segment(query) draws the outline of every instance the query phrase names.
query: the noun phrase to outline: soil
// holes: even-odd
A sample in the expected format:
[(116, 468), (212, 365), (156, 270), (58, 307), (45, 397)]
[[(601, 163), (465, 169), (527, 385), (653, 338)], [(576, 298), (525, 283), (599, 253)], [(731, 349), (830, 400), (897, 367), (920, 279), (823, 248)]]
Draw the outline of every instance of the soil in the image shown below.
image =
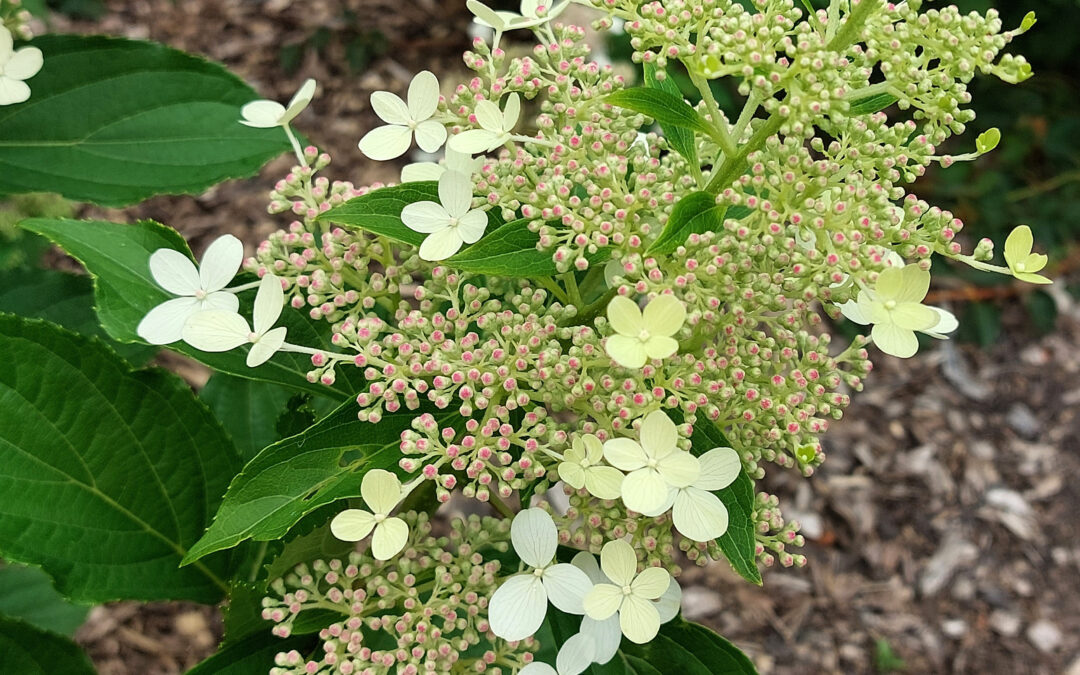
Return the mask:
[[(1007, 307), (1002, 342), (986, 351), (950, 342), (907, 362), (883, 357), (848, 413), (824, 438), (829, 460), (810, 481), (773, 470), (762, 488), (781, 497), (787, 515), (804, 523), (806, 568), (768, 570), (762, 589), (748, 585), (720, 564), (685, 575), (685, 615), (712, 626), (748, 652), (764, 675), (879, 672), (1080, 675), (1080, 552), (1076, 519), (1080, 490), (1071, 478), (1080, 474), (1080, 307), (1058, 291), (1059, 318), (1056, 332), (1038, 338), (1019, 312)], [(427, 67), (451, 82), (467, 42), (469, 15), (457, 0), (265, 0), (109, 0), (106, 13), (95, 22), (56, 17), (53, 32), (92, 32), (151, 39), (222, 61), (268, 97), (285, 101), (307, 76), (318, 79), (321, 91), (299, 125), (335, 157), (328, 175), (361, 184), (396, 179), (396, 167), (364, 161), (355, 143), (375, 121), (366, 100), (373, 89), (404, 90), (412, 73)], [(216, 609), (191, 605), (119, 603), (96, 608), (77, 637), (104, 675), (154, 675), (181, 672), (212, 652), (221, 628)], [(287, 159), (271, 163), (258, 178), (221, 185), (198, 197), (160, 197), (126, 210), (85, 209), (86, 215), (129, 221), (148, 216), (178, 228), (200, 249), (221, 233), (232, 232), (253, 244), (284, 223), (265, 213), (266, 191), (289, 168)], [(359, 31), (379, 31), (387, 46), (360, 74), (350, 71), (342, 39)], [(321, 28), (330, 28), (330, 43), (321, 55), (309, 49), (291, 75), (282, 68), (283, 47), (314, 37)], [(168, 361), (196, 383), (206, 374), (187, 362)]]

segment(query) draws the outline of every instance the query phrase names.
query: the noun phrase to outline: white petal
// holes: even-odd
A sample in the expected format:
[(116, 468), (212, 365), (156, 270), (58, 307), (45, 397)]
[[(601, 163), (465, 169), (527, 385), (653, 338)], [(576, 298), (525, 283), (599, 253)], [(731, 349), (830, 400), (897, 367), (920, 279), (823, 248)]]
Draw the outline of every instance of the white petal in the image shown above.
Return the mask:
[(10, 105), (24, 102), (30, 98), (31, 92), (30, 88), (24, 82), (0, 75), (0, 105)]
[(893, 324), (875, 324), (871, 332), (873, 340), (880, 350), (888, 354), (901, 358), (911, 358), (918, 350), (918, 340), (913, 331), (901, 328)]
[(595, 648), (594, 663), (604, 664), (610, 661), (617, 653), (621, 643), (622, 635), (617, 614), (613, 614), (606, 619), (598, 621), (587, 615), (583, 617), (580, 629), (581, 633), (586, 634), (593, 638)]
[(850, 300), (838, 306), (843, 316), (852, 321), (861, 325), (868, 325), (871, 323), (870, 318), (859, 303), (853, 300)]
[(474, 15), (477, 23), (500, 30), (505, 29), (505, 21), (501, 18), (500, 14), (476, 0), (468, 0), (466, 4), (468, 8)]
[(470, 244), (474, 243), (482, 237), (486, 229), (488, 222), (488, 218), (486, 212), (477, 209), (469, 211), (459, 218), (458, 230), (460, 235), (465, 243)]
[(665, 336), (653, 335), (643, 342), (642, 346), (648, 359), (665, 359), (677, 353), (679, 349), (679, 343), (673, 338)]
[(700, 461), (687, 451), (677, 450), (658, 461), (657, 470), (668, 485), (677, 488), (682, 488), (693, 484), (700, 477)]
[(585, 596), (583, 604), (586, 616), (598, 621), (602, 621), (611, 617), (618, 611), (625, 597), (620, 587), (607, 583), (597, 585)]
[(474, 110), (477, 121), (481, 128), (490, 132), (500, 133), (504, 130), (502, 126), (503, 115), (496, 102), (488, 100), (479, 101)]
[(644, 468), (632, 472), (624, 478), (621, 491), (623, 502), (627, 508), (640, 513), (654, 513), (664, 502), (668, 495), (669, 489), (668, 485), (658, 472), (652, 469)]
[(631, 595), (626, 597), (619, 611), (620, 627), (624, 635), (630, 640), (638, 644), (644, 644), (652, 640), (659, 631), (660, 624), (658, 611), (652, 603), (635, 595)]
[(316, 90), (316, 80), (309, 78), (304, 83), (291, 99), (281, 119), (281, 124), (288, 124), (308, 106), (313, 98)]
[(201, 289), (199, 273), (194, 263), (184, 254), (173, 249), (164, 248), (156, 250), (150, 257), (149, 266), (151, 274), (157, 284), (167, 291), (175, 295), (186, 296), (191, 296)]
[(441, 176), (438, 186), (439, 197), (442, 205), (451, 218), (459, 218), (469, 211), (473, 196), (473, 186), (471, 177), (454, 171), (447, 171)]
[(519, 675), (560, 675), (557, 671), (548, 664), (540, 662), (534, 662), (527, 665), (519, 671)]
[(587, 469), (584, 476), (585, 486), (588, 492), (597, 498), (611, 500), (619, 498), (621, 494), (621, 487), (624, 476), (619, 470), (612, 467), (598, 466), (593, 466)]
[(280, 327), (269, 331), (257, 339), (248, 354), (246, 360), (247, 367), (256, 367), (268, 361), (273, 355), (279, 351), (284, 343), (287, 331), (286, 327)]
[(672, 509), (673, 522), (677, 530), (686, 537), (697, 542), (709, 542), (723, 535), (726, 531), (728, 524), (728, 513), (726, 507), (714, 493), (690, 487), (679, 491)]
[(406, 165), (402, 170), (401, 175), (401, 182), (405, 183), (410, 182), (437, 181), (447, 169), (439, 164), (432, 162), (420, 162)]
[(13, 37), (9, 29), (0, 23), (0, 66), (4, 66), (11, 58), (13, 47)]
[(383, 161), (397, 158), (407, 152), (412, 141), (412, 132), (409, 127), (400, 125), (387, 125), (372, 129), (360, 140), (358, 147), (366, 156), (374, 160)]
[(408, 540), (408, 526), (404, 520), (395, 517), (387, 519), (376, 525), (372, 540), (371, 551), (374, 558), (381, 561), (389, 560), (398, 554), (405, 546)]
[(260, 281), (254, 303), (253, 314), (254, 332), (262, 336), (274, 326), (280, 316), (284, 303), (284, 295), (280, 279), (272, 274), (266, 274)]
[(463, 241), (457, 228), (449, 228), (430, 234), (422, 243), (419, 250), (420, 258), (427, 261), (437, 262), (450, 257), (461, 248)]
[(3, 68), (3, 75), (9, 78), (22, 81), (32, 78), (39, 72), (43, 64), (43, 58), (41, 50), (35, 47), (25, 47), (16, 51)]
[(553, 520), (547, 512), (539, 508), (530, 508), (521, 511), (515, 516), (511, 526), (511, 540), (515, 551), (524, 563), (535, 568), (545, 568), (554, 558), (558, 542), (558, 530)]
[(404, 207), (401, 214), (401, 219), (404, 225), (414, 231), (422, 233), (432, 233), (444, 230), (449, 228), (451, 217), (443, 206), (433, 201), (422, 201), (409, 204)]
[(637, 339), (645, 327), (642, 314), (636, 303), (624, 296), (616, 296), (609, 303), (607, 309), (607, 318), (613, 329), (618, 334)]
[(448, 147), (445, 152), (445, 164), (447, 169), (460, 172), (470, 176), (479, 170), (483, 160), (479, 158), (474, 158), (469, 154), (456, 151), (452, 148)]
[(396, 507), (401, 499), (401, 483), (396, 475), (383, 469), (374, 469), (369, 471), (364, 475), (361, 486), (361, 494), (367, 506), (376, 514), (387, 515)]
[(593, 584), (582, 570), (570, 563), (560, 563), (547, 568), (544, 572), (542, 578), (549, 600), (556, 608), (568, 613), (578, 615), (584, 614), (583, 599), (592, 588)]
[(935, 336), (942, 336), (953, 332), (959, 328), (959, 323), (955, 315), (947, 310), (936, 307), (928, 307), (939, 315), (939, 320), (937, 324), (932, 327), (932, 331), (923, 331)]
[(336, 538), (345, 541), (358, 541), (368, 536), (375, 525), (374, 516), (369, 512), (359, 509), (348, 509), (335, 516), (330, 525), (331, 531)]
[[(637, 573), (637, 559), (633, 548), (625, 540), (617, 539), (605, 544), (601, 552), (601, 568), (604, 574), (611, 580), (613, 584), (620, 587), (628, 585), (632, 582)], [(605, 617), (597, 617), (593, 618), (607, 618)]]
[(211, 310), (219, 310), (233, 313), (237, 313), (239, 308), (239, 301), (237, 297), (234, 293), (223, 291), (219, 291), (208, 294), (202, 302), (202, 309)]
[(216, 310), (198, 311), (189, 317), (182, 330), (182, 339), (190, 345), (202, 351), (213, 352), (228, 351), (248, 342), (250, 330), (246, 320), (238, 314)]
[(684, 304), (672, 295), (664, 294), (655, 297), (647, 304), (642, 314), (645, 328), (652, 335), (672, 337), (681, 328), (685, 320), (686, 312)]
[(668, 589), (672, 576), (664, 569), (657, 567), (647, 567), (631, 582), (631, 588), (635, 596), (641, 597), (647, 600), (656, 600)]
[(180, 297), (169, 300), (154, 307), (140, 322), (137, 327), (136, 332), (142, 339), (151, 344), (158, 345), (170, 344), (182, 338), (184, 325), (189, 317), (202, 309), (200, 301), (191, 297)]
[(437, 109), (440, 93), (439, 82), (434, 74), (426, 70), (418, 73), (414, 76), (410, 84), (407, 95), (407, 108), (412, 119), (418, 122), (430, 119)]
[(578, 633), (567, 640), (560, 649), (557, 656), (557, 669), (558, 675), (579, 675), (590, 666), (595, 657), (596, 647), (594, 639), (589, 635)]
[(741, 463), (738, 453), (733, 449), (726, 446), (708, 451), (699, 458), (700, 473), (698, 478), (692, 485), (697, 488), (710, 491), (721, 490), (731, 484), (739, 474), (741, 470)]
[(279, 102), (268, 100), (257, 100), (244, 105), (241, 109), (242, 123), (248, 126), (259, 128), (270, 128), (278, 126), (285, 112), (285, 108)]
[(413, 121), (406, 104), (398, 95), (385, 91), (374, 91), (370, 98), (372, 108), (378, 117), (390, 125), (408, 125)]
[(640, 433), (641, 445), (648, 456), (659, 459), (668, 456), (677, 450), (677, 444), (679, 437), (676, 425), (667, 414), (657, 409), (645, 417), (640, 426)]
[(415, 131), (415, 136), (417, 144), (420, 148), (426, 152), (432, 153), (437, 151), (446, 141), (448, 134), (446, 129), (441, 122), (433, 120), (428, 120), (416, 126)]
[(673, 620), (678, 614), (681, 608), (682, 591), (676, 579), (672, 578), (666, 591), (654, 603), (658, 611), (660, 623), (663, 624)]
[(519, 120), (521, 109), (521, 104), (519, 95), (515, 92), (510, 94), (508, 98), (503, 112), (502, 129), (508, 132), (513, 130)]
[(603, 447), (604, 451), (604, 458), (613, 466), (624, 471), (634, 471), (645, 467), (649, 459), (639, 443), (629, 438), (615, 438), (605, 442)]
[(633, 369), (639, 369), (647, 362), (648, 356), (643, 344), (637, 337), (629, 337), (619, 334), (608, 337), (605, 343), (605, 349), (609, 357), (622, 367)]
[(500, 134), (484, 129), (471, 129), (450, 137), (447, 145), (458, 153), (479, 154), (485, 153), (499, 146), (502, 142)]
[(243, 243), (234, 236), (227, 234), (216, 239), (206, 250), (200, 262), (199, 271), (201, 289), (209, 293), (221, 290), (232, 280), (243, 261)]
[(588, 552), (584, 551), (579, 551), (573, 558), (571, 563), (586, 573), (593, 585), (604, 583), (610, 583), (610, 580), (603, 573), (600, 568), (595, 556)]
[(585, 471), (580, 465), (573, 462), (563, 462), (558, 465), (558, 477), (565, 483), (575, 489), (580, 489), (585, 486)]
[(497, 636), (509, 641), (518, 641), (535, 634), (545, 619), (548, 604), (546, 592), (540, 579), (532, 574), (523, 574), (512, 577), (504, 582), (491, 597), (488, 610), (488, 616), (491, 629)]

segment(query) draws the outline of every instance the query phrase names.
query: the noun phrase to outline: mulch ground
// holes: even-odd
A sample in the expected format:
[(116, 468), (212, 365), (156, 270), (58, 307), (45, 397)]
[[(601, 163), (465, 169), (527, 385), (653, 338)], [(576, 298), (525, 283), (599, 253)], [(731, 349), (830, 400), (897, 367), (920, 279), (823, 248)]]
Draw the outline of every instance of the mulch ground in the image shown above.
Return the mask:
[[(1076, 515), (1080, 501), (1080, 403), (1080, 307), (1059, 292), (1060, 321), (1053, 335), (1035, 337), (1019, 311), (1007, 309), (1003, 342), (986, 351), (952, 343), (903, 363), (883, 356), (844, 420), (834, 425), (824, 440), (830, 459), (810, 481), (773, 471), (762, 488), (781, 496), (786, 514), (803, 522), (809, 564), (805, 569), (767, 571), (763, 588), (747, 586), (721, 564), (687, 573), (685, 614), (717, 629), (749, 652), (764, 675), (880, 672), (1080, 675), (1080, 553)], [(376, 121), (366, 102), (372, 89), (404, 90), (413, 72), (427, 67), (440, 74), (458, 72), (470, 20), (461, 3), (449, 0), (266, 0), (112, 0), (105, 15), (93, 23), (56, 18), (52, 31), (95, 32), (156, 40), (222, 61), (268, 97), (286, 100), (306, 77), (318, 78), (321, 91), (299, 126), (335, 157), (329, 175), (362, 184), (396, 178), (395, 167), (364, 161), (354, 144)], [(192, 605), (119, 603), (95, 609), (78, 637), (104, 675), (178, 674), (212, 651), (221, 626), (216, 610)], [(199, 249), (222, 232), (233, 232), (252, 244), (283, 224), (265, 213), (266, 191), (289, 167), (283, 159), (269, 165), (258, 179), (221, 185), (198, 197), (162, 197), (123, 211), (87, 209), (85, 214), (119, 219), (154, 218), (180, 229)], [(347, 66), (346, 42), (359, 31), (377, 31), (386, 39), (384, 52), (358, 74)], [(291, 75), (282, 70), (283, 50), (315, 36), (322, 27), (331, 31), (322, 55), (309, 49)], [(205, 376), (195, 367), (177, 364), (194, 382)]]

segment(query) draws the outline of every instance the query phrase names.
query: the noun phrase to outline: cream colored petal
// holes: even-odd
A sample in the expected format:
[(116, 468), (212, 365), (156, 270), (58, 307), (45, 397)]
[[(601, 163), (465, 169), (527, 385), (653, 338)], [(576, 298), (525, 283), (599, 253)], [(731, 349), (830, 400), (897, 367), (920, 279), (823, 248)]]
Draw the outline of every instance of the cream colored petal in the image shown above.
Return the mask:
[(406, 104), (399, 96), (387, 91), (374, 91), (370, 98), (371, 107), (379, 118), (388, 124), (408, 126), (413, 120)]
[(719, 447), (711, 450), (703, 454), (699, 459), (700, 473), (698, 479), (693, 483), (694, 487), (704, 490), (714, 491), (724, 489), (737, 478), (741, 470), (741, 461), (737, 452), (729, 447)]
[(150, 255), (149, 266), (152, 277), (159, 286), (172, 294), (182, 296), (192, 296), (202, 288), (198, 270), (193, 262), (184, 254), (173, 249), (163, 248), (155, 251)]
[(679, 491), (672, 509), (673, 522), (677, 530), (686, 537), (697, 542), (709, 542), (723, 535), (728, 528), (728, 511), (718, 497), (710, 492), (691, 487)]
[(621, 489), (621, 495), (624, 504), (627, 508), (642, 514), (654, 512), (658, 507), (662, 505), (668, 494), (669, 489), (667, 483), (656, 470), (645, 468), (631, 472), (624, 478)]
[(875, 284), (874, 289), (877, 299), (883, 301), (896, 298), (902, 290), (904, 283), (904, 277), (903, 268), (888, 267), (881, 272)]
[(863, 306), (852, 299), (838, 306), (843, 316), (856, 323), (863, 325), (867, 325), (871, 323), (867, 313), (863, 310)]
[(638, 369), (644, 366), (648, 358), (644, 344), (637, 338), (617, 334), (609, 337), (605, 343), (605, 349), (609, 357), (622, 367), (633, 369)]
[(246, 363), (248, 367), (256, 367), (268, 361), (276, 353), (280, 350), (285, 341), (287, 330), (285, 327), (280, 327), (267, 332), (258, 339), (252, 346), (246, 358)]
[(1048, 256), (1044, 254), (1039, 254), (1033, 253), (1024, 258), (1024, 268), (1026, 273), (1035, 273), (1040, 271), (1045, 268), (1048, 262)]
[(615, 438), (605, 442), (603, 447), (604, 457), (609, 464), (624, 471), (632, 471), (640, 469), (645, 466), (649, 458), (639, 443), (629, 438)]
[(227, 234), (215, 239), (205, 251), (200, 262), (199, 271), (201, 288), (208, 293), (216, 292), (226, 287), (235, 276), (243, 261), (243, 244), (239, 239), (232, 235)]
[[(606, 543), (602, 549), (600, 559), (601, 570), (617, 586), (622, 587), (630, 584), (637, 574), (638, 561), (633, 547), (623, 539), (616, 539)], [(600, 619), (606, 618), (589, 614), (595, 618)]]
[(575, 440), (575, 443), (580, 441), (583, 447), (584, 451), (583, 457), (588, 459), (590, 463), (595, 464), (601, 461), (603, 457), (603, 443), (598, 437), (592, 434), (586, 434)]
[(16, 104), (24, 102), (30, 98), (31, 92), (30, 88), (24, 82), (0, 75), (0, 106)]
[(653, 336), (673, 336), (681, 329), (686, 317), (686, 312), (684, 304), (672, 295), (664, 294), (655, 297), (648, 303), (642, 313), (644, 328)]
[(422, 243), (419, 250), (420, 259), (433, 262), (444, 260), (457, 252), (464, 243), (457, 228), (447, 228), (428, 235)]
[(372, 469), (364, 475), (361, 485), (361, 494), (366, 505), (376, 514), (387, 515), (396, 508), (401, 499), (401, 483), (397, 476), (391, 472), (381, 469)]
[(473, 197), (473, 185), (470, 177), (464, 174), (452, 171), (446, 171), (439, 180), (438, 189), (440, 202), (451, 218), (459, 218), (469, 211)]
[(16, 51), (4, 67), (3, 72), (4, 76), (16, 80), (23, 81), (34, 77), (40, 70), (43, 64), (43, 58), (41, 50), (35, 47), (25, 47)]
[(375, 520), (372, 514), (360, 509), (348, 509), (335, 516), (330, 525), (332, 534), (337, 538), (344, 541), (358, 541), (368, 536), (375, 525)]
[(0, 23), (0, 67), (5, 66), (11, 58), (13, 51), (13, 37), (9, 29)]
[(478, 101), (474, 111), (477, 121), (481, 129), (498, 134), (504, 131), (502, 124), (502, 112), (495, 102), (488, 100)]
[(572, 559), (571, 563), (586, 573), (593, 585), (604, 583), (610, 583), (610, 579), (606, 577), (601, 570), (595, 556), (588, 552), (584, 551), (579, 551)]
[(275, 325), (281, 314), (284, 304), (284, 294), (281, 283), (281, 279), (271, 274), (267, 274), (260, 280), (253, 308), (253, 316), (254, 332), (259, 335), (264, 335)]
[(467, 212), (459, 218), (459, 223), (457, 228), (462, 239), (467, 244), (471, 244), (476, 242), (483, 236), (488, 224), (488, 218), (486, 212), (476, 209)]
[(624, 635), (631, 641), (637, 644), (644, 644), (652, 640), (657, 635), (660, 625), (659, 614), (655, 606), (649, 601), (634, 595), (627, 596), (619, 609), (620, 627)]
[(433, 233), (447, 229), (450, 225), (450, 216), (442, 205), (432, 201), (422, 201), (409, 204), (404, 207), (400, 216), (404, 225), (414, 231), (422, 233)]
[(891, 321), (901, 328), (918, 331), (934, 328), (940, 319), (939, 315), (930, 307), (913, 302), (900, 302), (891, 312)]
[(938, 339), (948, 339), (947, 334), (951, 333), (959, 328), (959, 323), (955, 315), (948, 311), (937, 307), (930, 307), (938, 316), (938, 323), (931, 328), (921, 331), (927, 334)]
[(480, 170), (482, 163), (482, 158), (474, 158), (469, 154), (460, 152), (448, 147), (445, 152), (445, 158), (444, 162), (447, 170), (453, 170), (470, 176)]
[(1022, 225), (1015, 228), (1006, 239), (1004, 250), (1004, 256), (1006, 261), (1010, 268), (1014, 268), (1016, 263), (1022, 261), (1031, 253), (1034, 243), (1032, 231), (1027, 225)]
[(500, 134), (484, 129), (470, 129), (450, 137), (448, 143), (448, 147), (460, 153), (475, 154), (483, 154), (499, 146), (502, 142)]
[(611, 500), (620, 498), (621, 488), (624, 476), (619, 470), (612, 467), (600, 466), (592, 466), (584, 471), (584, 485), (588, 492), (597, 498)]
[(448, 134), (446, 128), (441, 123), (434, 120), (429, 120), (419, 124), (415, 129), (415, 136), (417, 144), (423, 151), (430, 153), (436, 152), (446, 141)]
[(580, 489), (584, 487), (586, 483), (586, 478), (584, 469), (578, 464), (571, 462), (563, 462), (558, 465), (558, 474), (560, 479), (565, 483), (575, 489)]
[(515, 92), (510, 94), (505, 105), (502, 115), (502, 130), (508, 132), (512, 132), (519, 120), (521, 111), (521, 103), (519, 94)]
[(593, 661), (596, 653), (596, 647), (594, 639), (587, 634), (579, 633), (566, 640), (560, 648), (557, 657), (557, 675), (579, 675), (589, 667)]
[(440, 86), (437, 78), (432, 72), (425, 70), (416, 74), (411, 81), (407, 95), (407, 106), (409, 114), (413, 120), (418, 121), (428, 120), (437, 110), (440, 94)]
[(372, 129), (360, 140), (358, 147), (367, 157), (379, 161), (385, 161), (399, 157), (407, 152), (412, 141), (413, 134), (409, 127), (400, 125), (387, 125)]
[(667, 623), (675, 618), (678, 614), (681, 608), (682, 593), (681, 588), (676, 580), (672, 577), (668, 589), (654, 603), (658, 611), (659, 617), (661, 624)]
[(546, 567), (554, 559), (558, 542), (558, 530), (550, 514), (538, 507), (521, 510), (514, 518), (511, 527), (511, 540), (515, 551), (520, 559), (526, 564), (536, 568)]
[(289, 123), (299, 115), (310, 103), (314, 97), (317, 85), (314, 79), (308, 78), (293, 96), (284, 112), (281, 121), (283, 125)]
[(201, 309), (201, 303), (197, 299), (190, 297), (179, 297), (167, 301), (156, 306), (147, 313), (138, 325), (136, 331), (140, 338), (151, 344), (158, 345), (172, 344), (182, 338), (184, 326), (188, 318)]
[(499, 637), (509, 641), (522, 640), (535, 634), (542, 624), (546, 615), (548, 603), (546, 592), (540, 579), (532, 574), (523, 574), (512, 577), (504, 582), (493, 594), (489, 604), (488, 617), (492, 632)]
[(468, 0), (465, 5), (476, 18), (476, 22), (482, 25), (501, 31), (505, 28), (505, 22), (502, 18), (499, 13), (476, 0)]
[(584, 614), (583, 599), (592, 588), (593, 584), (582, 570), (570, 563), (560, 563), (547, 568), (544, 572), (542, 578), (548, 598), (552, 605), (564, 612), (577, 615)]
[(671, 580), (671, 575), (664, 569), (657, 567), (648, 567), (635, 577), (630, 586), (634, 595), (649, 600), (656, 600), (667, 590)]
[(395, 517), (388, 518), (375, 526), (371, 547), (371, 552), (374, 558), (381, 561), (389, 560), (397, 555), (404, 548), (408, 541), (408, 526), (404, 520)]
[(609, 302), (607, 309), (607, 318), (613, 330), (618, 334), (637, 339), (645, 328), (645, 326), (642, 313), (635, 302), (624, 296), (617, 296)]
[(439, 164), (432, 162), (420, 162), (406, 165), (402, 170), (401, 175), (401, 182), (405, 183), (410, 182), (437, 181), (447, 169)]
[(930, 273), (914, 265), (910, 265), (901, 269), (902, 277), (902, 288), (894, 298), (899, 302), (921, 303), (928, 293), (931, 280)]
[(602, 621), (611, 617), (620, 609), (624, 596), (620, 588), (611, 584), (598, 584), (585, 596), (583, 604), (586, 616), (597, 621)]
[(617, 614), (613, 614), (606, 619), (601, 621), (592, 618), (587, 615), (582, 618), (580, 629), (581, 633), (588, 635), (593, 638), (595, 645), (594, 663), (606, 664), (616, 655), (621, 644), (622, 635)]
[(678, 488), (686, 487), (693, 484), (700, 477), (700, 461), (687, 451), (678, 450), (660, 459), (657, 466), (657, 470), (667, 485)]
[(259, 128), (270, 128), (279, 126), (286, 110), (279, 102), (268, 100), (255, 100), (241, 107), (241, 122), (247, 126)]
[(576, 437), (572, 440), (571, 447), (564, 452), (564, 460), (571, 463), (580, 464), (584, 462), (587, 456), (585, 445), (581, 437)]
[(647, 456), (660, 459), (676, 451), (679, 435), (675, 424), (666, 413), (659, 409), (648, 414), (641, 423), (640, 428), (641, 445)]
[(202, 351), (213, 352), (229, 351), (248, 342), (250, 330), (246, 320), (238, 314), (216, 310), (198, 311), (189, 317), (182, 330), (182, 339), (190, 345)]
[(644, 350), (649, 359), (665, 359), (677, 353), (679, 349), (679, 344), (674, 338), (663, 336), (652, 336), (642, 344)]
[(913, 331), (900, 328), (894, 324), (875, 324), (871, 333), (872, 339), (879, 349), (885, 353), (902, 358), (911, 358), (918, 350), (918, 340)]

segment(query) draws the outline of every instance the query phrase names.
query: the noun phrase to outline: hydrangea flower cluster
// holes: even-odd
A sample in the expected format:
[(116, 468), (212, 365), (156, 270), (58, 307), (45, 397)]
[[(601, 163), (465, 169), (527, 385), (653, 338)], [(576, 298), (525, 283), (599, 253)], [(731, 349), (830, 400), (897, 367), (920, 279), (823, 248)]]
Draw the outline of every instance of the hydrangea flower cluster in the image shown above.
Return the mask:
[[(498, 12), (470, 0), (477, 22), (492, 29), (492, 40), (476, 39), (463, 60), (475, 76), (450, 89), (425, 70), (412, 79), (405, 97), (378, 91), (371, 105), (382, 122), (358, 142), (373, 161), (445, 149), (444, 160), (407, 165), (400, 185), (359, 187), (318, 176), (330, 159), (314, 148), (300, 149), (289, 125), (315, 92), (308, 83), (287, 106), (259, 101), (244, 108), (244, 124), (283, 127), (293, 141), (299, 164), (271, 194), (270, 210), (296, 219), (261, 245), (242, 267), (262, 280), (227, 288), (239, 263), (233, 242), (214, 243), (198, 271), (187, 259), (151, 261), (156, 281), (177, 297), (148, 314), (139, 333), (152, 342), (178, 338), (209, 352), (246, 346), (253, 368), (285, 350), (311, 355), (310, 381), (331, 384), (347, 368), (363, 376), (356, 414), (371, 425), (407, 413), (397, 464), (363, 476), (363, 508), (342, 509), (329, 526), (336, 536), (367, 548), (344, 561), (314, 562), (275, 584), (264, 615), (287, 636), (298, 614), (310, 608), (333, 609), (345, 618), (323, 629), (319, 658), (281, 653), (275, 673), (363, 673), (480, 672), (572, 675), (613, 658), (621, 643), (647, 644), (677, 614), (682, 560), (702, 565), (723, 558), (801, 566), (799, 525), (785, 522), (776, 497), (753, 491), (768, 462), (810, 476), (825, 458), (819, 439), (871, 372), (868, 345), (902, 358), (919, 350), (918, 332), (943, 340), (958, 324), (949, 311), (925, 305), (934, 254), (1041, 284), (1045, 257), (1032, 253), (1031, 231), (1019, 227), (1005, 245), (1006, 266), (993, 266), (988, 242), (964, 255), (958, 219), (907, 191), (929, 164), (972, 160), (995, 147), (1001, 134), (980, 136), (971, 154), (938, 156), (937, 147), (973, 119), (966, 86), (978, 72), (1016, 83), (1032, 75), (1024, 59), (999, 53), (1034, 21), (1006, 31), (996, 12), (962, 15), (953, 7), (923, 11), (921, 1), (850, 0), (810, 14), (794, 0), (653, 0), (591, 0), (599, 30), (622, 27), (647, 75), (645, 87), (634, 87), (591, 57), (585, 29), (553, 22), (570, 4), (523, 1), (519, 13)], [(454, 521), (449, 537), (434, 537), (426, 513), (393, 513), (422, 484), (431, 488), (433, 511), (457, 494), (490, 505), (499, 518)], [(295, 345), (277, 320), (285, 304), (328, 326), (334, 351)], [(535, 662), (540, 633), (554, 618), (569, 616), (578, 628), (545, 663)], [(746, 101), (741, 113), (725, 115), (709, 84), (730, 77)], [(870, 327), (869, 336), (836, 345), (825, 320), (842, 317)], [(687, 72), (701, 100), (694, 106), (673, 92), (668, 75), (677, 69)], [(507, 32), (529, 30), (539, 42), (530, 50), (504, 52)], [(236, 313), (236, 294), (257, 286), (252, 324)]]

